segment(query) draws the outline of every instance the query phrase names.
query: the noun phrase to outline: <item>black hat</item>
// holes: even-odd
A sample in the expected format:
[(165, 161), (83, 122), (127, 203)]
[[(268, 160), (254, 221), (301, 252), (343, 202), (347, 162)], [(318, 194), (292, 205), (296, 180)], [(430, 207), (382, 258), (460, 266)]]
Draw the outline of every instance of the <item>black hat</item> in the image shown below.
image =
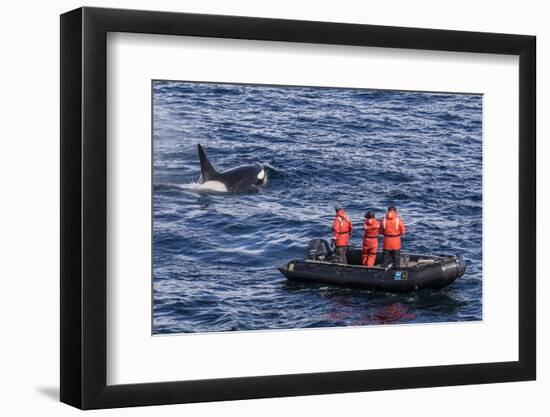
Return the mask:
[(375, 217), (375, 215), (373, 211), (369, 211), (367, 212), (366, 212), (364, 217), (370, 219)]
[(390, 211), (396, 211), (396, 207), (394, 205), (390, 205), (387, 210)]
[(343, 209), (342, 205), (338, 204), (336, 204), (335, 207), (335, 211), (339, 211)]

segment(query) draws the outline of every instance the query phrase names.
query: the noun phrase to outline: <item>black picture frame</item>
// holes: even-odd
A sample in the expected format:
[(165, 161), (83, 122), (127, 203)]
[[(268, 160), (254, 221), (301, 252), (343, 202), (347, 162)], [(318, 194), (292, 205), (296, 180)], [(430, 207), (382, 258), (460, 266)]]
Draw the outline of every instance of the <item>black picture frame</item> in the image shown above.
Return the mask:
[[(61, 401), (79, 408), (86, 409), (290, 396), (532, 380), (536, 378), (536, 118), (536, 38), (531, 36), (273, 19), (96, 8), (83, 7), (61, 15), (61, 306), (60, 310), (61, 330)], [(265, 376), (118, 385), (107, 386), (107, 284), (107, 180), (106, 41), (108, 32), (122, 32), (328, 44), (519, 55), (519, 219), (519, 361), (507, 362)]]

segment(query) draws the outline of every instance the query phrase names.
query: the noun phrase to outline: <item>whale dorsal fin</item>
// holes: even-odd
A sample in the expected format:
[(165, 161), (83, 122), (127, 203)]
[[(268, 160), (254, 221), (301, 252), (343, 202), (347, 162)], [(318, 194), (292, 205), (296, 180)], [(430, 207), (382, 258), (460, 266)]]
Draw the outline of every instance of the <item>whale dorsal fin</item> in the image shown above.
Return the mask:
[(204, 182), (208, 181), (218, 173), (209, 160), (207, 156), (203, 146), (200, 144), (198, 144), (198, 151), (200, 160), (202, 180)]

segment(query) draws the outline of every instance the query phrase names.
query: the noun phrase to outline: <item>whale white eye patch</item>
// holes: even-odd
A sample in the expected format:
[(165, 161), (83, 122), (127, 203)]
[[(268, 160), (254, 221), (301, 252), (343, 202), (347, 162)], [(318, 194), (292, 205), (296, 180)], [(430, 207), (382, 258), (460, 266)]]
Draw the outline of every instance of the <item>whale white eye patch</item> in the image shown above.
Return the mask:
[(263, 180), (265, 176), (265, 173), (263, 169), (262, 169), (257, 176), (257, 177), (259, 180)]

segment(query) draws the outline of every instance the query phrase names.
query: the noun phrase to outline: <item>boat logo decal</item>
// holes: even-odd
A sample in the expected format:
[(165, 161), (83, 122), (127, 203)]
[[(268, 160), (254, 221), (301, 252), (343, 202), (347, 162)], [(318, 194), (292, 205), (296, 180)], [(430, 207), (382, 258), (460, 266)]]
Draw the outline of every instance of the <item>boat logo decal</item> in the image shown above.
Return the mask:
[(394, 275), (394, 280), (398, 281), (403, 280), (407, 280), (408, 276), (408, 272), (406, 271), (396, 271)]
[(294, 271), (294, 263), (290, 263), (288, 266), (288, 270), (290, 271)]

